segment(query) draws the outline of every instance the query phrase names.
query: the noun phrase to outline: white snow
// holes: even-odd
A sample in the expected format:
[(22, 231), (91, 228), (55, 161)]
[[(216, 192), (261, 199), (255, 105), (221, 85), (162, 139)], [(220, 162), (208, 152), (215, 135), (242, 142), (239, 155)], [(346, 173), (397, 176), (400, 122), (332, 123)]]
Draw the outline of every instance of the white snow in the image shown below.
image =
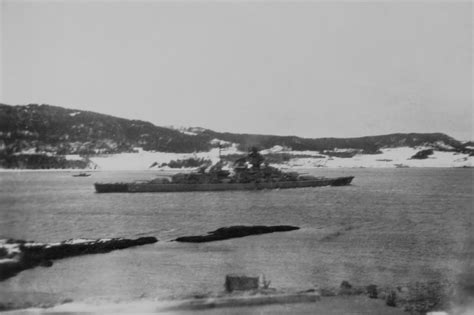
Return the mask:
[(210, 139), (210, 144), (213, 145), (230, 146), (234, 145), (233, 144), (232, 142), (227, 141), (215, 138), (211, 140)]
[(176, 126), (170, 125), (172, 126), (166, 126), (166, 128), (172, 129), (180, 132), (184, 134), (189, 135), (195, 136), (204, 131), (205, 131), (205, 129), (200, 127), (190, 127), (180, 126)]
[(77, 244), (81, 244), (86, 243), (95, 242), (95, 240), (89, 239), (78, 238), (76, 239), (72, 239), (64, 241), (63, 244), (72, 244), (70, 245)]
[(26, 154), (37, 154), (36, 148), (32, 147), (34, 148), (30, 148), (26, 150), (20, 151), (22, 152), (15, 153), (15, 155)]
[(15, 155), (24, 155), (22, 154), (29, 155), (39, 155), (54, 156), (54, 153), (50, 152), (40, 151), (37, 152), (35, 148), (29, 148), (29, 149), (21, 151), (22, 152), (16, 152), (12, 154)]
[(76, 154), (72, 154), (70, 155), (66, 155), (64, 156), (66, 160), (70, 160), (72, 161), (77, 160), (81, 160), (83, 159), (80, 155)]
[(69, 116), (73, 117), (81, 113), (79, 112), (72, 112), (74, 113), (70, 113)]
[[(327, 167), (332, 168), (344, 167), (355, 168), (363, 167), (386, 168), (394, 168), (397, 164), (412, 167), (469, 167), (473, 165), (473, 157), (462, 153), (439, 151), (434, 150), (434, 154), (423, 160), (409, 159), (419, 151), (430, 147), (420, 147), (414, 148), (408, 147), (390, 148), (382, 149), (382, 154), (357, 154), (351, 158), (330, 157), (317, 151), (286, 151), (282, 146), (276, 146), (270, 149), (262, 151), (262, 154), (284, 152), (293, 155), (307, 155), (311, 157), (298, 158), (296, 157), (284, 164), (275, 166), (297, 168)], [(219, 162), (219, 148), (214, 148), (207, 152), (185, 153), (173, 153), (141, 151), (138, 153), (128, 153), (114, 154), (91, 157), (90, 160), (97, 165), (99, 170), (146, 170), (155, 162), (159, 165), (170, 162), (172, 160), (181, 160), (191, 158), (202, 159), (208, 159), (215, 163)], [(236, 154), (245, 154), (238, 150), (236, 144), (232, 144), (232, 146), (221, 149), (221, 155)]]
[(188, 135), (196, 136), (198, 134), (193, 132), (187, 131), (179, 131), (182, 133)]
[(318, 151), (311, 151), (305, 150), (307, 151), (290, 151), (284, 152), (293, 155), (303, 155), (316, 156), (320, 156), (324, 155), (322, 154)]
[[(208, 159), (215, 163), (219, 162), (219, 148), (214, 148), (207, 152), (185, 153), (151, 152), (152, 151), (141, 151), (137, 153), (122, 153), (118, 154), (100, 155), (89, 158), (96, 165), (98, 170), (145, 170), (149, 169), (151, 165), (156, 163), (158, 167), (163, 163), (167, 163), (173, 160), (180, 160), (192, 158), (199, 159)], [(221, 155), (225, 155), (239, 153), (236, 145), (232, 143), (231, 147), (221, 148)]]
[(8, 256), (12, 256), (12, 257), (21, 252), (20, 248), (18, 243), (10, 244), (5, 243), (6, 241), (7, 240), (2, 240), (2, 243), (0, 243), (0, 248), (2, 248), (6, 250)]
[[(166, 163), (172, 160), (183, 159), (185, 155), (177, 153), (153, 152), (143, 151), (138, 153), (125, 153), (95, 156), (90, 158), (91, 161), (97, 165), (97, 169), (104, 170), (147, 170), (155, 161), (159, 165)], [(193, 157), (191, 155), (187, 157)]]
[(342, 158), (325, 156), (325, 158), (295, 158), (290, 160), (288, 166), (297, 168), (324, 167), (336, 168), (339, 167), (349, 167), (353, 168), (362, 167), (396, 167), (396, 164), (411, 167), (460, 167), (473, 165), (473, 158), (466, 154), (462, 154), (454, 152), (446, 152), (436, 151), (426, 159), (419, 160), (410, 158), (419, 151), (428, 148), (424, 147), (411, 148), (409, 147), (401, 147), (397, 148), (392, 148), (382, 149), (382, 154), (358, 154), (351, 158)]
[(282, 147), (284, 146), (276, 145), (269, 149), (263, 150), (259, 153), (263, 154), (276, 153), (280, 153), (289, 151), (288, 148)]
[[(359, 149), (349, 148), (335, 148), (331, 151), (334, 152), (342, 153), (345, 152), (356, 152), (360, 151)], [(332, 150), (327, 150), (330, 151)]]
[(447, 144), (442, 141), (436, 141), (434, 144), (434, 146), (442, 149), (448, 150), (452, 150), (455, 149), (451, 146)]
[[(260, 151), (262, 154), (275, 153), (283, 153), (292, 155), (291, 160), (285, 163), (271, 166), (289, 168), (315, 168), (320, 167), (337, 168), (341, 167), (354, 168), (366, 167), (371, 168), (394, 168), (398, 165), (413, 167), (473, 167), (474, 158), (468, 154), (449, 151), (438, 151), (434, 148), (434, 154), (425, 159), (419, 160), (410, 158), (419, 151), (432, 148), (427, 146), (413, 148), (409, 147), (387, 148), (381, 150), (382, 154), (357, 154), (351, 158), (332, 157), (317, 151), (293, 151), (281, 146), (275, 146), (269, 149)], [(105, 154), (89, 157), (95, 170), (148, 170), (152, 164), (156, 165), (151, 169), (158, 169), (161, 164), (168, 163), (172, 160), (180, 160), (192, 158), (199, 159), (207, 159), (216, 164), (219, 160), (219, 148), (214, 148), (207, 152), (183, 153), (175, 153), (147, 151), (137, 147), (135, 153)], [(233, 143), (229, 146), (221, 148), (221, 156), (232, 154), (245, 154), (246, 152), (238, 151), (237, 144)], [(65, 155), (66, 160), (82, 160), (80, 155)], [(297, 157), (302, 155), (306, 157)]]

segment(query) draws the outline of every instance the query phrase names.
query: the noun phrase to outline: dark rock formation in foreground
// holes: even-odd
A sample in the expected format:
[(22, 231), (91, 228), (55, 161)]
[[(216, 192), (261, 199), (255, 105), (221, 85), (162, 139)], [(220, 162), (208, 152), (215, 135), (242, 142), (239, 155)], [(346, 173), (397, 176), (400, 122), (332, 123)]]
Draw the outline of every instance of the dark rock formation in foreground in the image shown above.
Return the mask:
[(246, 236), (277, 232), (283, 232), (287, 231), (298, 230), (299, 227), (284, 225), (278, 226), (238, 226), (224, 227), (210, 232), (206, 235), (196, 236), (186, 236), (175, 239), (175, 241), (182, 242), (189, 242), (196, 243), (216, 241), (242, 237)]
[(27, 242), (19, 240), (7, 240), (0, 243), (0, 281), (9, 278), (24, 270), (38, 266), (48, 267), (52, 266), (52, 260), (81, 255), (100, 253), (106, 253), (114, 250), (154, 243), (158, 241), (155, 237), (141, 237), (136, 239), (130, 239), (118, 238), (91, 240), (85, 239), (74, 239), (61, 242), (48, 244), (31, 242)]
[(398, 307), (411, 314), (425, 314), (432, 311), (440, 311), (449, 309), (451, 300), (453, 299), (453, 289), (452, 284), (440, 282), (441, 281), (414, 282), (408, 283), (403, 286), (397, 286), (393, 285), (382, 287), (373, 284), (366, 286), (354, 286), (347, 281), (343, 281), (339, 288), (322, 288), (320, 291), (321, 296), (340, 296), (365, 295), (373, 299), (380, 299), (385, 301), (385, 305), (392, 307)]

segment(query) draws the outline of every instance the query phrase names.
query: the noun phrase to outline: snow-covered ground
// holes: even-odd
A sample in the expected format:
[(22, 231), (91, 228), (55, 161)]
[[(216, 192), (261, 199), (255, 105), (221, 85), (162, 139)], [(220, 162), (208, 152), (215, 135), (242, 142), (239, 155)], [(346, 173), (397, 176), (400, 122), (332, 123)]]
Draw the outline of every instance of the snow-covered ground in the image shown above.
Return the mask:
[[(464, 166), (469, 167), (473, 165), (473, 157), (466, 154), (451, 152), (436, 151), (426, 159), (410, 159), (413, 155), (422, 150), (430, 148), (424, 147), (413, 148), (407, 147), (401, 147), (397, 148), (392, 148), (382, 149), (382, 154), (358, 154), (351, 158), (342, 158), (325, 156), (324, 158), (297, 158), (291, 159), (287, 166), (294, 168), (329, 167), (329, 168), (346, 167), (352, 168), (365, 167), (380, 168), (386, 167), (390, 168), (397, 167), (462, 167)], [(317, 152), (312, 152), (312, 155), (316, 155)]]
[[(380, 154), (363, 154), (359, 153), (350, 158), (335, 157), (316, 151), (294, 151), (289, 148), (276, 145), (270, 149), (262, 150), (261, 154), (286, 154), (292, 156), (290, 160), (281, 164), (272, 164), (272, 166), (283, 168), (314, 168), (318, 167), (337, 168), (384, 168), (407, 167), (474, 167), (474, 157), (466, 154), (450, 151), (439, 151), (435, 149), (433, 154), (424, 159), (409, 159), (420, 150), (433, 149), (429, 146), (388, 148), (382, 149)], [(219, 148), (214, 148), (208, 152), (184, 153), (177, 153), (146, 151), (141, 148), (135, 148), (135, 153), (105, 154), (90, 157), (91, 167), (96, 170), (138, 170), (159, 169), (160, 164), (167, 163), (173, 160), (182, 160), (191, 158), (211, 160), (213, 164), (219, 162)], [(239, 151), (236, 144), (216, 139), (212, 139), (213, 144), (220, 144), (222, 147), (220, 151), (221, 155), (238, 154), (245, 154), (245, 152)], [(337, 148), (331, 151), (337, 153), (348, 152), (355, 152), (359, 150), (347, 148)], [(84, 158), (76, 155), (65, 155), (66, 160), (80, 160)]]
[[(208, 159), (215, 163), (219, 161), (219, 148), (214, 148), (208, 152), (184, 153), (153, 152), (140, 150), (138, 153), (128, 153), (114, 154), (91, 157), (90, 159), (97, 167), (97, 169), (104, 170), (145, 170), (150, 168), (154, 164), (159, 166), (163, 163), (167, 163), (173, 160), (181, 160), (191, 158), (202, 159)], [(237, 149), (236, 145), (229, 146), (231, 147), (221, 149), (221, 155), (240, 153)]]
[[(407, 167), (469, 167), (473, 166), (473, 157), (466, 154), (451, 152), (436, 151), (426, 159), (418, 160), (409, 158), (421, 150), (428, 149), (430, 147), (419, 147), (415, 148), (405, 147), (381, 149), (382, 154), (358, 154), (351, 158), (341, 158), (328, 156), (316, 151), (290, 151), (281, 147), (275, 147), (270, 149), (262, 151), (262, 154), (273, 153), (287, 153), (296, 156), (288, 162), (283, 164), (273, 165), (278, 167), (293, 168), (306, 168), (321, 167), (336, 168), (340, 167), (357, 168), (363, 167), (384, 168)], [(102, 170), (145, 170), (155, 163), (159, 166), (172, 160), (181, 160), (189, 158), (201, 158), (208, 159), (215, 163), (219, 161), (219, 149), (215, 148), (208, 152), (202, 152), (187, 154), (174, 153), (141, 151), (137, 153), (129, 153), (115, 154), (92, 157), (89, 159), (97, 165), (97, 169)], [(221, 155), (240, 153), (235, 145), (221, 150)], [(305, 154), (307, 157), (297, 157)]]

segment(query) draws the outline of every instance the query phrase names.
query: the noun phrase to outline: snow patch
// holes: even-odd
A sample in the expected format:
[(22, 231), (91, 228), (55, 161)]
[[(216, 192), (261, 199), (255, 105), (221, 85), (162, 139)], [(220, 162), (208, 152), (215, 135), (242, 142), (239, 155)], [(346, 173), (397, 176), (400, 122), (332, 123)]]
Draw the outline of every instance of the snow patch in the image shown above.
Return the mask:
[(78, 238), (76, 239), (72, 239), (64, 241), (63, 244), (81, 244), (86, 243), (95, 242), (95, 240), (89, 239)]
[(205, 128), (197, 127), (192, 127), (176, 126), (170, 125), (172, 126), (167, 126), (166, 128), (172, 129), (180, 132), (184, 134), (189, 135), (195, 136), (205, 131), (206, 130)]
[(8, 256), (12, 257), (21, 252), (20, 247), (19, 249), (19, 244), (8, 244), (7, 245), (6, 240), (2, 240), (2, 243), (0, 243), (0, 248), (2, 248), (6, 250)]
[(181, 131), (181, 133), (188, 135), (196, 136), (198, 134), (193, 132), (187, 131)]
[[(288, 162), (271, 166), (279, 167), (302, 168), (315, 168), (320, 167), (337, 168), (341, 167), (352, 168), (370, 167), (375, 168), (418, 167), (472, 167), (474, 158), (468, 154), (464, 153), (434, 150), (434, 153), (427, 158), (419, 160), (410, 158), (418, 152), (429, 147), (407, 147), (389, 148), (381, 149), (381, 154), (363, 154), (359, 153), (351, 158), (332, 157), (321, 153), (317, 151), (287, 151), (284, 147), (278, 146), (260, 152), (263, 154), (284, 152), (293, 156)], [(149, 170), (151, 165), (158, 166), (164, 163), (168, 163), (172, 160), (182, 160), (191, 158), (211, 160), (213, 164), (219, 162), (219, 151), (222, 156), (233, 154), (245, 154), (244, 152), (238, 151), (237, 144), (233, 143), (231, 146), (222, 148), (214, 148), (207, 152), (185, 153), (175, 153), (140, 151), (139, 153), (128, 153), (114, 154), (90, 157), (91, 161), (96, 164), (98, 169), (105, 170)], [(306, 157), (297, 157), (302, 155)]]
[(80, 155), (76, 154), (72, 154), (70, 155), (64, 155), (65, 159), (70, 161), (74, 161), (83, 160), (83, 159)]
[(454, 150), (455, 148), (447, 144), (442, 141), (436, 141), (434, 144), (435, 147), (440, 148), (446, 150)]
[(347, 153), (358, 152), (360, 151), (359, 149), (349, 148), (335, 148), (332, 150), (327, 150), (333, 152), (342, 153), (349, 152)]
[(29, 148), (31, 149), (24, 150), (20, 152), (16, 152), (12, 154), (16, 156), (23, 155), (41, 155), (50, 156), (55, 156), (55, 154), (51, 152), (47, 152), (41, 151), (37, 152), (36, 149), (37, 148)]
[(29, 149), (21, 151), (22, 152), (15, 153), (15, 155), (24, 154), (37, 154), (36, 149), (37, 148), (29, 148)]
[(214, 139), (210, 140), (210, 144), (213, 145), (230, 146), (234, 143), (227, 141), (215, 138)]
[(281, 153), (291, 151), (289, 148), (278, 145), (276, 145), (269, 149), (263, 150), (259, 153), (264, 154), (277, 153)]
[(342, 158), (325, 156), (324, 158), (293, 158), (288, 162), (288, 166), (296, 168), (325, 167), (336, 168), (340, 167), (357, 168), (362, 167), (381, 168), (388, 167), (390, 168), (403, 166), (414, 167), (469, 167), (473, 165), (473, 158), (466, 154), (461, 154), (454, 152), (448, 152), (436, 151), (426, 159), (418, 160), (409, 158), (420, 151), (428, 147), (419, 147), (415, 148), (407, 147), (400, 147), (398, 148), (390, 148), (382, 149), (382, 154), (358, 154), (351, 158)]
[(73, 117), (81, 113), (79, 112), (73, 112), (68, 115), (72, 117)]
[(300, 155), (317, 156), (321, 156), (322, 154), (318, 151), (312, 151), (306, 150), (304, 151), (288, 151), (284, 152), (287, 153), (291, 155)]
[[(214, 148), (207, 152), (183, 153), (155, 152), (147, 151), (143, 151), (136, 153), (123, 153), (117, 154), (101, 155), (90, 157), (90, 160), (101, 170), (148, 170), (153, 164), (153, 168), (164, 163), (168, 163), (172, 160), (182, 160), (191, 158), (198, 159), (206, 159), (211, 160), (213, 164), (217, 163), (219, 160), (219, 148)], [(221, 155), (225, 155), (241, 153), (237, 148), (237, 144), (233, 144), (229, 147), (221, 148), (220, 153)]]

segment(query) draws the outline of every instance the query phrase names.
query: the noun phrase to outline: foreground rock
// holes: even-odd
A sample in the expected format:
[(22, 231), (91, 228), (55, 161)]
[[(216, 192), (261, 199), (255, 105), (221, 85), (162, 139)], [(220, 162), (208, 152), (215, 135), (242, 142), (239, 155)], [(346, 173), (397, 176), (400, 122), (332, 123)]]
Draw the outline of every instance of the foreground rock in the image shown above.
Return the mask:
[[(36, 307), (47, 308), (42, 311), (37, 309), (23, 310), (13, 314), (89, 313), (124, 313), (128, 314), (143, 313), (167, 313), (190, 314), (197, 311), (203, 311), (207, 314), (239, 314), (244, 313), (285, 314), (289, 313), (298, 314), (380, 314), (388, 315), (420, 314), (429, 314), (433, 311), (449, 310), (449, 304), (433, 304), (433, 296), (439, 296), (440, 292), (432, 292), (441, 289), (438, 285), (431, 283), (418, 284), (405, 287), (392, 286), (388, 287), (379, 287), (373, 284), (366, 286), (359, 286), (343, 281), (339, 287), (327, 288), (316, 287), (305, 290), (299, 290), (295, 288), (269, 288), (270, 281), (265, 281), (263, 274), (258, 280), (262, 282), (256, 288), (255, 284), (248, 286), (247, 281), (253, 282), (254, 275), (239, 275), (231, 274), (226, 276), (225, 282), (226, 291), (208, 292), (183, 296), (174, 300), (141, 299), (122, 303), (102, 304), (68, 300), (30, 304), (21, 304), (21, 308), (30, 307)], [(228, 276), (233, 279), (240, 278), (236, 290), (227, 290)], [(387, 305), (391, 292), (396, 292), (395, 305)], [(5, 309), (20, 308), (10, 304), (4, 304)], [(450, 314), (471, 314), (467, 312), (450, 312)], [(0, 300), (0, 311), (2, 305)]]
[(267, 289), (271, 281), (266, 281), (264, 275), (253, 275), (231, 274), (227, 274), (225, 280), (225, 285), (226, 292), (242, 291), (251, 290), (263, 289)]
[(407, 284), (404, 286), (393, 286), (379, 287), (373, 284), (366, 286), (354, 286), (347, 281), (343, 281), (339, 288), (324, 288), (319, 291), (322, 297), (335, 296), (352, 296), (365, 295), (372, 299), (379, 299), (384, 300), (386, 306), (399, 308), (411, 314), (425, 314), (434, 311), (442, 311), (450, 308), (450, 302), (453, 298), (453, 289), (450, 284), (437, 281), (421, 282), (415, 282)]
[(196, 243), (216, 241), (242, 237), (253, 235), (263, 234), (277, 232), (283, 232), (287, 231), (298, 230), (299, 227), (284, 225), (278, 226), (238, 226), (224, 227), (210, 232), (206, 235), (196, 236), (186, 236), (175, 239), (175, 241), (182, 242), (187, 242)]
[[(281, 305), (285, 305), (285, 313), (288, 313), (289, 308), (289, 304), (314, 304), (322, 302), (322, 297), (332, 296), (333, 298), (342, 297), (347, 301), (350, 297), (360, 296), (364, 298), (358, 300), (356, 304), (367, 303), (375, 304), (362, 295), (371, 294), (378, 289), (374, 284), (366, 287), (360, 287), (352, 286), (349, 282), (345, 281), (341, 283), (340, 287), (333, 290), (333, 294), (324, 294), (325, 290), (312, 288), (304, 291), (299, 291), (292, 289), (281, 289), (269, 288), (270, 281), (266, 281), (264, 275), (227, 274), (225, 280), (225, 291), (216, 294), (210, 293), (189, 299), (175, 302), (176, 303), (164, 308), (165, 311), (190, 311), (205, 310), (208, 312), (212, 309), (227, 309), (241, 307), (246, 311), (250, 307), (260, 307), (277, 304)], [(378, 309), (371, 309), (370, 312), (357, 312), (357, 314), (400, 314), (404, 312), (391, 311), (391, 307), (383, 306), (383, 303), (379, 303)], [(314, 312), (315, 307), (309, 307), (308, 311), (303, 313), (312, 313), (324, 314), (329, 313), (327, 308), (322, 309), (326, 311)], [(349, 312), (334, 312), (334, 309), (330, 308), (332, 314), (344, 314)], [(292, 311), (298, 312), (292, 306)], [(218, 314), (221, 312), (214, 312)]]
[(48, 267), (53, 265), (52, 260), (87, 254), (104, 253), (119, 249), (124, 249), (130, 247), (154, 243), (158, 241), (155, 237), (142, 237), (135, 239), (130, 239), (118, 238), (91, 240), (87, 239), (74, 239), (56, 243), (41, 243), (29, 242), (18, 240), (0, 240), (0, 281), (16, 275), (20, 271), (38, 266), (43, 266)]
[(181, 301), (175, 305), (165, 308), (164, 311), (181, 311), (186, 310), (191, 311), (215, 309), (216, 308), (233, 308), (238, 307), (261, 306), (276, 304), (312, 303), (316, 302), (320, 300), (320, 295), (314, 291), (288, 292), (273, 290), (261, 291), (244, 292), (240, 292), (213, 297)]
[(296, 303), (315, 302), (320, 299), (320, 294), (314, 290), (298, 291), (291, 291), (277, 290), (273, 288), (269, 288), (270, 281), (266, 281), (264, 275), (227, 274), (225, 280), (225, 292), (201, 296), (198, 298), (183, 301), (166, 309), (169, 310), (188, 310), (193, 311), (214, 308), (242, 307), (267, 305), (272, 304), (285, 304)]
[(384, 306), (383, 300), (369, 299), (363, 296), (325, 297), (319, 298), (316, 294), (291, 292), (282, 293), (276, 292), (275, 296), (244, 293), (239, 293), (224, 297), (210, 297), (198, 299), (163, 301), (145, 299), (115, 303), (85, 303), (77, 302), (67, 303), (43, 310), (34, 309), (8, 313), (22, 315), (29, 314), (33, 315), (44, 314), (75, 314), (79, 313), (102, 314), (180, 314), (203, 314), (210, 315), (233, 314), (372, 314), (395, 315), (409, 315), (401, 309)]

